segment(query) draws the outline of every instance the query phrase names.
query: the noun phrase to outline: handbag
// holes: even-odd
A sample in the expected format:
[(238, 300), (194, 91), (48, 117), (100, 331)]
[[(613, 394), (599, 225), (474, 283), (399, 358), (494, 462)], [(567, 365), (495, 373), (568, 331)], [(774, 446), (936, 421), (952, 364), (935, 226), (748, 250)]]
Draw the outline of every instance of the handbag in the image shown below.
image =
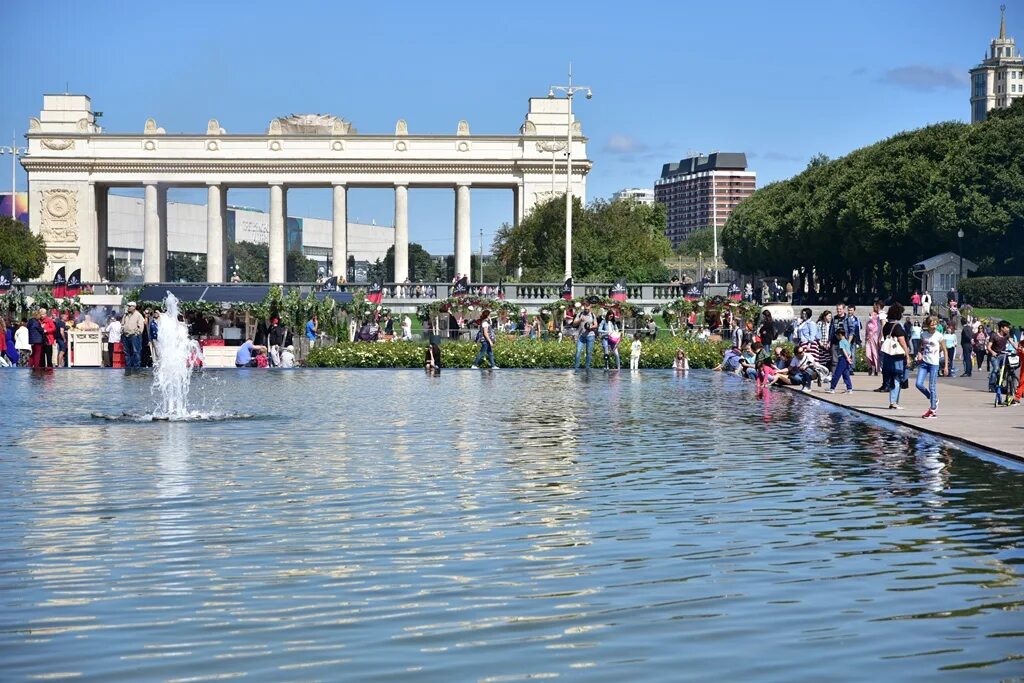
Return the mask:
[[(891, 356), (901, 356), (905, 355), (904, 351), (896, 337), (889, 335), (885, 336), (880, 349), (883, 354)], [(896, 326), (896, 323), (889, 322), (889, 325)], [(890, 327), (890, 331), (894, 329), (894, 327)]]

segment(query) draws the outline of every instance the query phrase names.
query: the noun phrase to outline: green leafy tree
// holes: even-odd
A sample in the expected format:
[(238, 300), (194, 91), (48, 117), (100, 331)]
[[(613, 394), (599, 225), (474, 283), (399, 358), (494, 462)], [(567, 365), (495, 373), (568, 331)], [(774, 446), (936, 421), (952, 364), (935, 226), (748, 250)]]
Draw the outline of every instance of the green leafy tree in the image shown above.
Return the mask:
[(206, 255), (193, 256), (185, 253), (176, 252), (168, 255), (167, 264), (167, 279), (171, 282), (203, 282), (207, 280), (206, 267)]
[(46, 264), (46, 256), (45, 243), (41, 236), (32, 234), (27, 226), (9, 216), (2, 216), (0, 220), (0, 266), (12, 268), (14, 276), (24, 281), (32, 280), (42, 275)]
[(816, 156), (801, 175), (765, 186), (737, 206), (721, 234), (724, 258), (732, 268), (748, 273), (785, 274), (796, 270), (812, 289), (831, 296), (867, 298), (872, 295), (893, 294), (902, 299), (918, 284), (912, 273), (914, 264), (944, 251), (958, 251), (957, 230), (964, 230), (963, 253), (981, 266), (980, 275), (1017, 274), (1024, 264), (1024, 151), (1024, 102), (998, 112), (981, 124), (945, 123), (905, 132), (837, 159)]
[[(413, 282), (434, 282), (438, 276), (435, 260), (419, 243), (408, 243), (408, 272), (409, 280)], [(394, 282), (394, 246), (388, 248), (384, 261), (386, 280), (390, 282)]]
[(286, 277), (288, 282), (313, 282), (317, 280), (318, 276), (318, 263), (314, 260), (308, 258), (298, 250), (292, 250), (287, 253), (286, 270)]
[(267, 282), (269, 275), (269, 248), (267, 244), (259, 244), (243, 241), (229, 243), (229, 259), (228, 266), (232, 273), (237, 272), (242, 282)]
[(387, 281), (386, 275), (387, 274), (384, 262), (379, 258), (367, 268), (367, 281), (370, 283)]
[[(573, 198), (573, 274), (577, 281), (608, 281), (623, 277), (632, 282), (666, 281), (669, 271), (662, 261), (671, 255), (671, 245), (665, 236), (666, 212), (662, 204), (645, 205), (634, 202), (614, 202), (596, 201), (584, 208), (578, 198)], [(496, 259), (508, 273), (522, 265), (523, 279), (527, 281), (559, 281), (564, 273), (565, 233), (565, 196), (538, 204), (518, 226), (504, 225), (497, 231), (492, 249)]]
[[(707, 256), (712, 255), (714, 244), (714, 235), (712, 226), (692, 231), (676, 250), (676, 253), (683, 256), (697, 257), (699, 255)], [(720, 244), (718, 249), (722, 250)]]

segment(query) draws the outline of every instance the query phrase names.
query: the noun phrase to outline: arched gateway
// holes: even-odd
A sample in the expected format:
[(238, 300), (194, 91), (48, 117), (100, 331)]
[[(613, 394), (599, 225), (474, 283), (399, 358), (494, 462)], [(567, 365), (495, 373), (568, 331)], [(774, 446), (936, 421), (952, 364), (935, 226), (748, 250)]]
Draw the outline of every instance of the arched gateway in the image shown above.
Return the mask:
[(276, 283), (285, 281), (287, 194), (289, 188), (331, 188), (333, 193), (332, 259), (336, 264), (347, 261), (347, 189), (357, 187), (394, 188), (396, 281), (405, 281), (408, 244), (408, 189), (412, 187), (450, 188), (455, 190), (454, 247), (456, 270), (469, 275), (471, 250), (470, 187), (511, 189), (516, 223), (538, 202), (566, 184), (564, 153), (553, 159), (552, 141), (564, 141), (573, 126), (572, 194), (584, 199), (586, 176), (591, 167), (579, 122), (570, 119), (566, 99), (530, 98), (528, 114), (517, 135), (472, 135), (467, 121), (459, 121), (454, 135), (411, 135), (404, 119), (397, 122), (393, 135), (359, 134), (350, 122), (330, 115), (296, 115), (272, 120), (264, 134), (228, 134), (217, 119), (211, 119), (204, 134), (169, 134), (148, 118), (141, 134), (107, 133), (98, 125), (88, 95), (45, 95), (40, 117), (30, 119), (27, 154), (21, 159), (28, 176), (30, 225), (47, 243), (47, 279), (59, 266), (81, 267), (84, 282), (101, 280), (100, 265), (107, 262), (107, 198), (109, 188), (144, 187), (144, 277), (147, 282), (164, 281), (167, 246), (167, 191), (170, 186), (208, 189), (206, 248), (208, 281), (225, 282), (227, 188), (268, 188), (270, 193), (269, 280)]

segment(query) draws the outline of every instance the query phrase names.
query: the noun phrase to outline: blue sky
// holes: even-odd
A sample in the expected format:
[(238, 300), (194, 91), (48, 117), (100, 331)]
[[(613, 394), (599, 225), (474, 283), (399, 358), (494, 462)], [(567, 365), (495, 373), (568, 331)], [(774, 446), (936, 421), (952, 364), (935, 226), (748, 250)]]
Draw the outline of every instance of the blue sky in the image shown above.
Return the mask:
[[(0, 107), (0, 138), (26, 132), (28, 117), (38, 114), (44, 93), (69, 91), (90, 95), (107, 131), (140, 131), (149, 116), (169, 132), (202, 132), (212, 117), (230, 132), (260, 132), (273, 117), (298, 112), (332, 113), (352, 121), (361, 132), (392, 132), (396, 119), (405, 118), (412, 133), (454, 133), (458, 119), (468, 119), (474, 133), (516, 133), (526, 112), (527, 99), (565, 81), (566, 63), (573, 61), (576, 80), (594, 88), (594, 99), (576, 107), (595, 167), (588, 180), (588, 199), (607, 196), (625, 186), (652, 186), (662, 164), (696, 151), (746, 151), (761, 184), (795, 175), (816, 152), (836, 156), (908, 128), (969, 117), (967, 70), (980, 60), (999, 23), (999, 0), (873, 0), (841, 3), (740, 1), (709, 3), (402, 2), (378, 3), (178, 0), (171, 2), (48, 0), (0, 0), (5, 52), (0, 64), (4, 93)], [(454, 203), (453, 191), (411, 190), (410, 237), (434, 253), (451, 253)], [(472, 191), (473, 248), (478, 250), (481, 227), (488, 249), (496, 227), (512, 218), (511, 192)], [(350, 191), (350, 219), (391, 224), (393, 194), (385, 190)], [(290, 214), (330, 217), (330, 190), (290, 193)], [(1024, 40), (1024, 0), (1008, 0), (1008, 32)], [(230, 203), (266, 208), (266, 192), (231, 191)], [(172, 190), (171, 200), (204, 202), (204, 195)], [(9, 164), (2, 163), (0, 188), (10, 187)]]

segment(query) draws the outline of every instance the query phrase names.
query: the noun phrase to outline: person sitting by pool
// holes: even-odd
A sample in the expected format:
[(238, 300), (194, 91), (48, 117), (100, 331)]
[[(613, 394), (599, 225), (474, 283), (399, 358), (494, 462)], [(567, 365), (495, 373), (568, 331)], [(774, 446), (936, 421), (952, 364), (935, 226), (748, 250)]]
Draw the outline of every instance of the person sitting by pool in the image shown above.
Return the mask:
[(736, 374), (740, 367), (741, 356), (738, 347), (732, 347), (724, 353), (722, 362), (713, 369), (715, 371), (722, 371)]
[(751, 343), (745, 343), (742, 347), (741, 351), (740, 366), (739, 374), (747, 379), (756, 379), (756, 354)]
[(294, 368), (295, 364), (294, 345), (287, 345), (280, 353), (280, 368)]
[(689, 370), (688, 359), (684, 349), (680, 349), (677, 350), (673, 364), (673, 369), (677, 371), (681, 371), (685, 372)]
[(774, 365), (769, 358), (762, 358), (757, 361), (756, 371), (757, 373), (757, 388), (759, 392), (764, 388), (771, 386), (776, 383), (777, 371)]
[(431, 337), (430, 342), (425, 352), (425, 370), (428, 375), (434, 376), (439, 375), (442, 366), (441, 355), (441, 350), (439, 344), (439, 337)]
[(266, 347), (254, 344), (251, 337), (246, 339), (244, 343), (239, 348), (236, 354), (235, 366), (239, 368), (244, 367), (255, 367), (254, 352), (258, 350), (266, 352)]

